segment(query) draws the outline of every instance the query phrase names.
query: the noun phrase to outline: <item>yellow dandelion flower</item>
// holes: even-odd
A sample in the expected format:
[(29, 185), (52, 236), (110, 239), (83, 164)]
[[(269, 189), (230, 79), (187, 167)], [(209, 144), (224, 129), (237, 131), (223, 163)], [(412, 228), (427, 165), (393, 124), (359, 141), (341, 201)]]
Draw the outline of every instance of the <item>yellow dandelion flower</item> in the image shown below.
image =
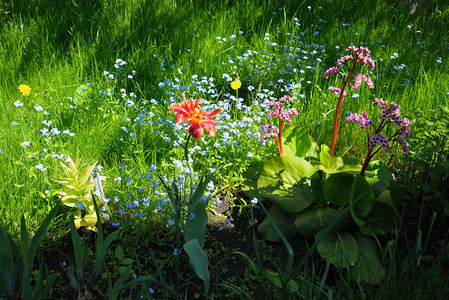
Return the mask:
[(231, 82), (231, 88), (235, 90), (238, 90), (241, 86), (242, 84), (240, 80), (235, 80)]
[(20, 93), (25, 96), (29, 96), (31, 91), (30, 87), (28, 85), (22, 84), (18, 87)]

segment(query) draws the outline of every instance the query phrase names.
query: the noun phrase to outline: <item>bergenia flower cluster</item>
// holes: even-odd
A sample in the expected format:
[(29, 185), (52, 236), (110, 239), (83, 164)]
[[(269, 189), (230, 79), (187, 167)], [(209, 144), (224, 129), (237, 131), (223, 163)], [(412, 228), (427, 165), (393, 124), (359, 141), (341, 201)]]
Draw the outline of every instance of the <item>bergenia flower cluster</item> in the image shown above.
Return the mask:
[[(341, 88), (330, 87), (330, 93), (336, 93), (339, 97), (335, 114), (331, 153), (331, 157), (333, 157), (335, 152), (335, 147), (341, 120), (343, 101), (347, 94), (345, 90), (349, 82), (353, 77), (355, 80), (351, 87), (353, 89), (357, 89), (364, 81), (368, 86), (370, 88), (374, 88), (373, 80), (367, 76), (361, 73), (354, 76), (353, 74), (357, 65), (360, 63), (362, 67), (367, 65), (373, 70), (375, 66), (375, 63), (371, 57), (369, 49), (365, 47), (359, 47), (351, 46), (346, 49), (346, 52), (350, 52), (350, 55), (345, 55), (338, 59), (336, 66), (327, 69), (324, 73), (324, 78), (327, 79), (333, 74), (337, 74), (344, 80)], [(352, 66), (348, 68), (349, 72), (345, 78), (344, 72), (340, 72), (339, 67), (347, 61), (352, 61)], [(363, 124), (365, 127), (370, 125)], [(356, 116), (352, 116), (352, 118), (356, 118)], [(356, 121), (356, 119), (352, 119), (352, 121)], [(363, 118), (359, 120), (362, 122)]]
[(352, 114), (348, 117), (346, 117), (345, 122), (345, 123), (352, 122), (356, 122), (360, 127), (362, 129), (367, 127), (373, 125), (373, 121), (367, 117), (367, 112), (363, 111), (361, 115), (357, 115), (356, 113)]
[(272, 111), (268, 115), (269, 118), (278, 117), (279, 123), (279, 128), (277, 128), (268, 123), (261, 126), (261, 131), (263, 135), (261, 139), (262, 142), (270, 138), (274, 138), (276, 142), (280, 156), (284, 155), (283, 154), (282, 131), (284, 123), (288, 123), (292, 121), (290, 115), (298, 115), (298, 113), (295, 109), (285, 110), (283, 111), (282, 109), (286, 101), (290, 101), (291, 100), (289, 96), (285, 95), (285, 96), (279, 99), (279, 101), (272, 101), (268, 103), (268, 106), (273, 107)]
[[(361, 115), (353, 114), (346, 118), (345, 123), (352, 122), (357, 123), (361, 129), (367, 128), (366, 129), (368, 140), (368, 152), (366, 157), (360, 174), (363, 175), (370, 160), (380, 149), (385, 149), (386, 152), (392, 152), (391, 142), (396, 142), (401, 145), (405, 153), (409, 153), (409, 148), (404, 140), (395, 137), (403, 137), (407, 135), (411, 135), (411, 129), (409, 128), (410, 122), (407, 118), (400, 118), (400, 105), (394, 102), (389, 103), (381, 98), (379, 99), (376, 98), (372, 104), (381, 106), (381, 113), (379, 117), (381, 121), (377, 127), (374, 125), (373, 120), (368, 118), (367, 113), (363, 112)], [(390, 123), (400, 127), (395, 133), (388, 138), (381, 133), (385, 126)], [(369, 128), (371, 125), (374, 131), (371, 138)], [(373, 152), (376, 145), (380, 146), (377, 150)]]

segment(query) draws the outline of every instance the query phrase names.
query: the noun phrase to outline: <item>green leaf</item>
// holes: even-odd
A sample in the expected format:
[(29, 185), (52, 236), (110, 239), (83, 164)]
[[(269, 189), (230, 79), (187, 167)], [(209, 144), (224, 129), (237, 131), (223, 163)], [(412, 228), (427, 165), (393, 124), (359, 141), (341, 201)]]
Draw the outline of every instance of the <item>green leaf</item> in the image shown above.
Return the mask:
[(318, 158), (318, 145), (308, 133), (303, 128), (291, 126), (286, 128), (283, 132), (283, 139), (282, 141), (284, 145), (284, 154), (289, 155), (301, 157), (313, 157)]
[[(281, 289), (283, 289), (281, 278), (280, 274), (269, 270), (265, 270), (264, 272), (266, 277), (277, 287)], [(286, 286), (290, 292), (294, 292), (299, 290), (299, 286), (297, 282), (295, 280), (291, 279), (290, 279), (286, 285)]]
[(121, 266), (117, 269), (119, 269), (119, 274), (123, 275), (124, 272), (133, 267), (129, 265), (127, 266)]
[(25, 270), (24, 270), (22, 278), (22, 299), (29, 299), (31, 300), (33, 297), (33, 291), (31, 285), (30, 278), (28, 272)]
[(354, 220), (360, 227), (364, 223), (359, 219), (368, 215), (371, 210), (374, 203), (375, 197), (374, 199), (374, 194), (371, 187), (364, 177), (360, 175), (356, 175), (351, 191), (350, 202), (351, 203), (355, 201), (354, 205), (350, 210)]
[(116, 247), (115, 252), (115, 256), (119, 261), (123, 259), (125, 256), (123, 248), (120, 245)]
[(336, 173), (331, 175), (324, 181), (323, 186), (323, 191), (324, 199), (328, 202), (338, 205), (345, 205), (349, 203), (349, 198), (351, 190), (354, 180), (354, 175), (346, 173)]
[[(389, 183), (390, 195), (394, 205), (396, 208), (401, 206), (403, 204), (405, 195), (405, 190), (403, 186), (391, 179)], [(449, 160), (447, 161), (448, 163), (449, 161)]]
[(2, 279), (0, 283), (4, 288), (9, 290), (9, 288), (11, 285), (13, 266), (13, 255), (9, 245), (8, 239), (1, 226), (0, 227), (0, 275), (1, 275), (0, 279)]
[(129, 265), (133, 263), (134, 261), (133, 259), (129, 258), (122, 258), (124, 259), (120, 260), (120, 264), (127, 265)]
[(304, 183), (303, 188), (305, 192), (309, 199), (318, 204), (325, 205), (326, 203), (323, 192), (323, 181), (319, 179), (319, 176), (314, 176), (318, 173), (314, 173), (316, 174), (310, 178), (310, 183)]
[(21, 252), (23, 257), (26, 257), (30, 246), (29, 238), (25, 220), (24, 215), (22, 215), (21, 222), (21, 242), (20, 240), (21, 246)]
[(124, 286), (124, 282), (128, 279), (131, 272), (132, 271), (131, 266), (127, 266), (129, 267), (119, 267), (119, 272), (121, 275), (114, 284), (112, 290), (108, 291), (109, 296), (110, 294), (111, 299), (115, 300), (118, 296), (120, 292), (120, 291)]
[(366, 283), (374, 285), (378, 285), (384, 279), (386, 272), (379, 259), (376, 251), (377, 245), (375, 241), (371, 238), (365, 236), (355, 231), (354, 237), (357, 242), (358, 246), (358, 258), (355, 264), (350, 270), (350, 274), (351, 280), (362, 283)]
[(96, 165), (96, 161), (95, 163), (85, 168), (83, 172), (79, 181), (82, 187), (83, 186), (86, 184), (90, 177), (92, 172), (94, 169)]
[(376, 198), (381, 194), (387, 189), (389, 188), (389, 184), (388, 180), (376, 178), (372, 178), (367, 176), (365, 176), (365, 180), (369, 183), (372, 188), (375, 198)]
[(208, 270), (208, 258), (206, 254), (196, 239), (193, 239), (184, 244), (183, 247), (186, 252), (189, 256), (190, 260), (190, 263), (198, 277), (203, 280), (204, 284), (205, 293), (207, 294), (209, 289), (210, 283), (210, 274)]
[(33, 267), (33, 264), (36, 252), (39, 244), (46, 233), (48, 227), (55, 216), (60, 206), (60, 202), (58, 202), (52, 209), (42, 223), (36, 232), (30, 244), (27, 254), (25, 258), (25, 267), (28, 271), (30, 274)]
[[(109, 234), (105, 240), (103, 245), (101, 245), (101, 246), (101, 250), (102, 251), (96, 252), (100, 254), (97, 256), (96, 254), (96, 263), (94, 281), (96, 281), (100, 275), (101, 267), (102, 264), (105, 256), (110, 245), (115, 238), (117, 238), (118, 234), (119, 234), (119, 230), (117, 230)], [(97, 245), (98, 248), (100, 245)]]
[(388, 182), (391, 178), (391, 172), (390, 172), (388, 167), (383, 163), (379, 161), (371, 161), (368, 165), (365, 174), (365, 176), (385, 180)]
[(343, 158), (346, 154), (352, 147), (352, 145), (349, 146), (347, 145), (341, 148), (336, 152), (334, 157), (339, 157)]
[(76, 282), (80, 284), (77, 285), (81, 285), (84, 280), (84, 271), (86, 255), (86, 249), (84, 241), (84, 239), (82, 243), (75, 227), (74, 218), (72, 214), (70, 223), (71, 231), (71, 236), (72, 242), (74, 249), (74, 254), (75, 258), (76, 268), (73, 272), (73, 276), (75, 276), (75, 271), (78, 279)]
[(385, 234), (390, 232), (394, 229), (398, 222), (396, 214), (392, 207), (384, 203), (379, 202), (375, 201), (373, 206), (370, 212), (365, 221), (364, 226), (360, 227), (360, 232), (364, 234), (369, 236), (373, 235)]
[(361, 164), (360, 166), (360, 162), (358, 158), (352, 155), (346, 155), (342, 157), (345, 165), (348, 165), (359, 166), (359, 172), (362, 166)]
[(206, 227), (208, 220), (208, 216), (206, 212), (206, 208), (204, 203), (199, 199), (193, 206), (189, 207), (188, 214), (186, 217), (185, 226), (185, 240), (189, 241), (193, 239), (197, 239), (201, 247), (203, 247), (205, 242), (206, 232)]
[(313, 203), (307, 196), (303, 188), (303, 184), (306, 179), (311, 177), (317, 170), (312, 165), (304, 159), (296, 156), (284, 156), (277, 157), (266, 162), (263, 167), (261, 174), (257, 182), (258, 192), (266, 199), (277, 205), (287, 213), (296, 213), (302, 211)]
[(327, 168), (329, 165), (331, 157), (330, 156), (330, 149), (327, 145), (323, 144), (322, 146), (321, 144), (321, 150), (319, 154), (320, 161), (324, 168)]
[[(290, 239), (296, 235), (296, 229), (294, 223), (293, 216), (286, 213), (280, 208), (277, 205), (273, 204), (268, 212), (278, 228), (286, 239)], [(280, 236), (276, 230), (268, 217), (266, 217), (263, 222), (262, 221), (258, 227), (258, 232), (267, 240), (274, 242), (281, 242), (282, 240)]]
[[(304, 237), (310, 237), (318, 233), (322, 229), (330, 225), (343, 211), (326, 207), (311, 206), (305, 210), (297, 214), (294, 224), (298, 233)], [(345, 228), (348, 224), (350, 219), (349, 215), (345, 215), (336, 225), (336, 229), (341, 229)]]
[[(322, 258), (328, 262), (333, 264), (337, 267), (341, 268), (348, 267), (352, 266), (357, 261), (358, 253), (358, 246), (356, 241), (352, 235), (348, 232), (344, 232), (340, 233), (336, 231), (331, 231), (328, 236), (323, 238), (317, 246), (317, 250), (319, 254)], [(320, 239), (326, 228), (323, 228), (317, 235), (316, 239)]]

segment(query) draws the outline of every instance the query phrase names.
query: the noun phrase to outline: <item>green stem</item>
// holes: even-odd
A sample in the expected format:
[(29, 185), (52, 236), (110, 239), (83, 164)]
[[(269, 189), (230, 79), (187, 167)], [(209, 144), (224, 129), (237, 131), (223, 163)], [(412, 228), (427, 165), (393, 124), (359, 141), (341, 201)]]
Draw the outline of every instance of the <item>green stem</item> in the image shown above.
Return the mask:
[(188, 151), (188, 146), (191, 136), (189, 133), (184, 149), (186, 158), (189, 170), (190, 182), (190, 191), (189, 195), (191, 199), (192, 198), (193, 192), (194, 178), (192, 164), (192, 160), (189, 152)]

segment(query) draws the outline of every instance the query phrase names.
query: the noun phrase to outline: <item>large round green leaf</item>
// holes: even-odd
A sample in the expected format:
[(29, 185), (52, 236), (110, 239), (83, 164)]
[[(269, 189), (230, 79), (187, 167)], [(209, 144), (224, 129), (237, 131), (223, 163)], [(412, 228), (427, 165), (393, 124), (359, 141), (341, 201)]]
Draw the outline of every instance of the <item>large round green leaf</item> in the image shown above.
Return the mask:
[[(316, 234), (322, 229), (330, 225), (343, 211), (326, 207), (320, 207), (312, 206), (297, 214), (294, 222), (296, 229), (300, 235), (304, 237), (308, 237), (312, 236)], [(336, 225), (336, 229), (342, 229), (346, 227), (350, 218), (349, 214), (345, 214)]]
[(355, 264), (350, 270), (350, 274), (351, 280), (362, 283), (366, 283), (374, 285), (380, 284), (384, 277), (386, 273), (384, 268), (380, 262), (376, 251), (377, 247), (376, 241), (357, 232), (354, 233), (354, 237), (357, 242), (358, 246), (358, 258)]
[(391, 179), (391, 173), (386, 165), (380, 161), (370, 161), (368, 165), (365, 174), (365, 176), (372, 177), (380, 179), (387, 180), (387, 181)]
[(397, 216), (395, 212), (392, 207), (384, 203), (379, 202), (375, 201), (373, 206), (367, 218), (366, 218), (364, 226), (360, 227), (360, 231), (364, 234), (369, 236), (381, 234), (385, 234), (393, 230), (397, 224)]
[(306, 194), (303, 188), (303, 184), (306, 178), (309, 178), (317, 171), (312, 165), (304, 159), (296, 156), (282, 156), (270, 160), (265, 163), (262, 169), (261, 174), (257, 182), (258, 191), (263, 198), (269, 200), (281, 208), (288, 213), (296, 213), (302, 211), (313, 203)]
[(318, 145), (308, 133), (303, 128), (291, 126), (286, 128), (283, 132), (284, 154), (289, 155), (301, 157), (313, 157), (318, 158)]
[(323, 182), (318, 175), (318, 173), (315, 173), (310, 179), (310, 181), (303, 184), (304, 191), (305, 191), (307, 195), (311, 200), (317, 204), (324, 205), (326, 204), (323, 193)]
[(405, 194), (405, 190), (403, 186), (396, 182), (392, 180), (390, 180), (389, 184), (389, 188), (391, 196), (391, 198), (393, 202), (395, 207), (398, 207), (402, 205), (404, 201)]
[[(354, 265), (357, 260), (358, 254), (358, 246), (356, 241), (352, 235), (348, 232), (344, 232), (340, 233), (336, 231), (331, 231), (327, 236), (322, 239), (317, 246), (317, 250), (319, 254), (323, 259), (337, 267), (349, 267)], [(319, 240), (321, 239), (326, 230), (326, 228), (320, 231), (317, 235), (316, 239)]]
[[(278, 229), (283, 234), (286, 239), (290, 239), (296, 235), (296, 229), (294, 224), (294, 220), (293, 216), (286, 213), (280, 208), (273, 204), (268, 212)], [(281, 242), (282, 240), (279, 234), (267, 216), (262, 223), (258, 226), (258, 230), (261, 235), (267, 240), (274, 242)]]
[(326, 180), (323, 185), (323, 191), (324, 197), (326, 201), (338, 205), (345, 205), (349, 203), (349, 199), (351, 190), (354, 180), (354, 175), (346, 173), (336, 173), (329, 176)]
[(356, 175), (353, 183), (354, 187), (354, 191), (353, 198), (351, 198), (351, 202), (356, 201), (353, 207), (354, 212), (358, 218), (362, 218), (368, 215), (372, 208), (374, 203), (375, 197), (374, 199), (374, 194), (371, 187), (364, 177), (360, 175)]

